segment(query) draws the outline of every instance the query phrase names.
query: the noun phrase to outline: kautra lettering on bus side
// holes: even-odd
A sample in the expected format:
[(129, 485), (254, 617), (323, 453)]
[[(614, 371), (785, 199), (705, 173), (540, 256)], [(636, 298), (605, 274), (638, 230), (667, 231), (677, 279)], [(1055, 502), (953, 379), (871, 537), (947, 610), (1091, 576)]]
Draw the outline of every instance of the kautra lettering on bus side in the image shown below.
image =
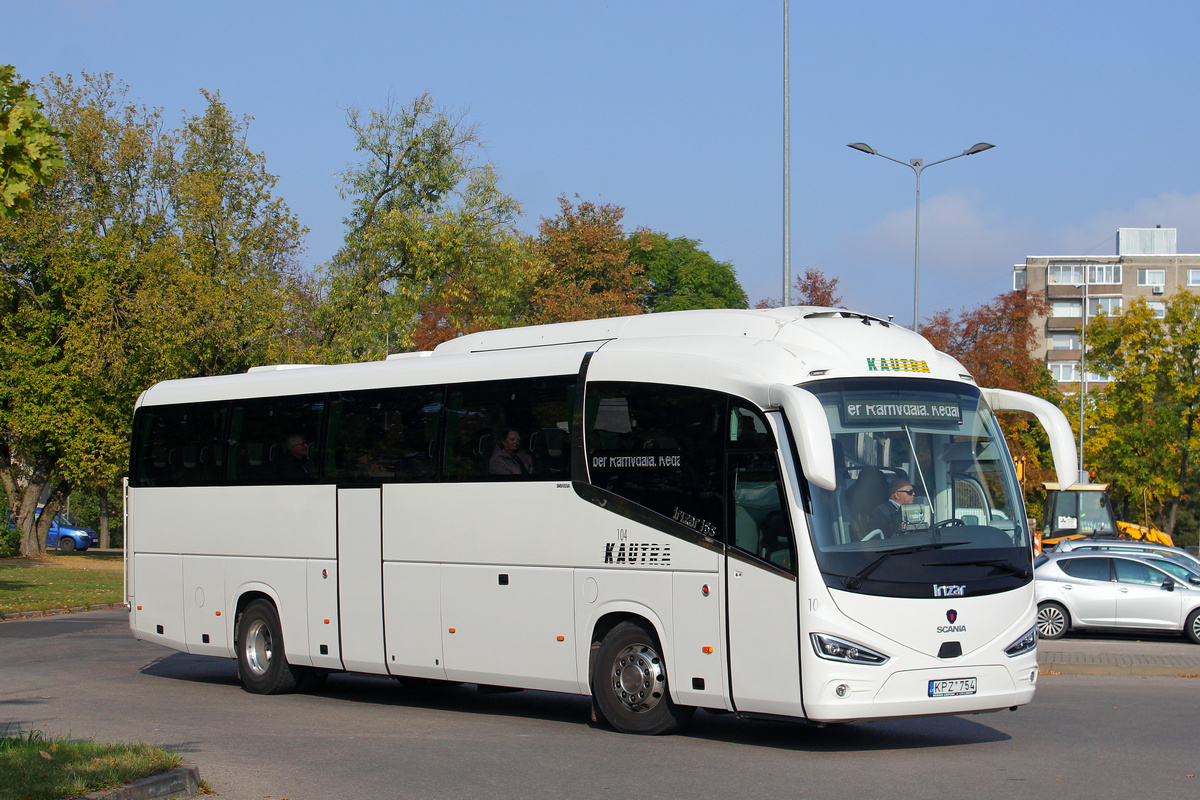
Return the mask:
[(605, 546), (604, 563), (622, 565), (670, 565), (670, 544), (646, 543), (608, 542)]

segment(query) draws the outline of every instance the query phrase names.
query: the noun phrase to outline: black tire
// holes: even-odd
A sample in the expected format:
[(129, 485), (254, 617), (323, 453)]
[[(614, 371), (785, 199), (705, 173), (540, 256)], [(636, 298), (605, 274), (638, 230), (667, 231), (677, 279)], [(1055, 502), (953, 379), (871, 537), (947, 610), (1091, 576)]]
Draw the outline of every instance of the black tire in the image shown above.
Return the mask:
[(1185, 634), (1193, 643), (1200, 644), (1200, 608), (1194, 610), (1188, 615), (1185, 626)]
[(666, 665), (653, 632), (640, 622), (627, 621), (619, 624), (605, 636), (598, 649), (592, 677), (592, 691), (601, 714), (619, 732), (649, 735), (672, 733), (680, 729), (691, 717), (695, 709), (676, 705), (670, 698)]
[(294, 667), (287, 662), (280, 622), (274, 605), (267, 600), (259, 599), (250, 603), (242, 613), (237, 626), (237, 652), (240, 678), (246, 691), (258, 694), (280, 694), (294, 692), (307, 676), (304, 668)]
[(1036, 623), (1039, 639), (1055, 640), (1061, 638), (1070, 627), (1070, 619), (1069, 614), (1063, 606), (1054, 602), (1045, 602), (1038, 605)]
[(76, 550), (76, 544), (73, 539), (67, 536), (60, 536), (57, 545), (57, 549), (62, 552), (71, 552)]

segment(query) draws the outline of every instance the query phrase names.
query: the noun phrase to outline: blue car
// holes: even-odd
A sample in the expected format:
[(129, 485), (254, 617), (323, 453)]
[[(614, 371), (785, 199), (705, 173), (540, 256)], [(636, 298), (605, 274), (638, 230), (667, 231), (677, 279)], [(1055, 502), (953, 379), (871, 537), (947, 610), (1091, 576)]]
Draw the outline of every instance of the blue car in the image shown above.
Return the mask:
[(61, 551), (85, 550), (99, 543), (99, 537), (97, 533), (89, 529), (73, 524), (62, 514), (57, 514), (52, 521), (47, 538), (47, 549), (56, 548)]

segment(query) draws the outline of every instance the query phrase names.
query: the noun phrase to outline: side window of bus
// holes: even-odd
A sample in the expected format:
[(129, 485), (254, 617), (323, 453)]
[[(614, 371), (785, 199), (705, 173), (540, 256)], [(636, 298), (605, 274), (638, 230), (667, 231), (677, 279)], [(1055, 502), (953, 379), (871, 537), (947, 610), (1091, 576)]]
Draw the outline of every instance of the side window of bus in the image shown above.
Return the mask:
[(324, 396), (292, 396), (236, 401), (232, 407), (230, 433), (231, 483), (247, 485), (264, 484), (291, 484), (317, 482), (321, 476), (319, 438), (321, 434), (325, 403)]
[(731, 403), (728, 449), (733, 519), (730, 524), (731, 544), (742, 551), (787, 570), (793, 569), (794, 559), (790, 527), (784, 505), (774, 437), (761, 412), (738, 401)]
[(133, 483), (137, 486), (203, 486), (220, 484), (223, 480), (224, 456), (224, 430), (228, 406), (223, 403), (142, 407), (137, 414), (137, 453), (135, 458)]
[(552, 480), (565, 478), (569, 472), (569, 421), (575, 381), (574, 375), (557, 377), (456, 385), (449, 389), (446, 406), (446, 432), (443, 474), (447, 480), (467, 481), (486, 480)]
[(342, 486), (362, 486), (393, 482), (428, 482), (436, 479), (434, 452), (443, 391), (441, 387), (401, 388), (339, 393), (331, 398), (330, 419), (325, 449), (326, 480)]
[(646, 384), (597, 382), (588, 385), (585, 430), (588, 464), (592, 483), (707, 535), (721, 538), (724, 530), (723, 475), (726, 399), (724, 394), (695, 388)]

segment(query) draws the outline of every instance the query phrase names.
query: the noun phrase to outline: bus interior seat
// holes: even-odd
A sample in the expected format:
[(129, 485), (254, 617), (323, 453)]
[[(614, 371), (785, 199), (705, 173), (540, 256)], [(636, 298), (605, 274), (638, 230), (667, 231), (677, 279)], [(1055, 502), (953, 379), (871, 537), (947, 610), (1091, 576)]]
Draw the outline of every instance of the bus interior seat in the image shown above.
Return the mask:
[(864, 466), (860, 470), (857, 480), (846, 492), (846, 507), (853, 532), (861, 540), (869, 531), (867, 520), (872, 510), (888, 498), (888, 480), (879, 468), (872, 466)]

